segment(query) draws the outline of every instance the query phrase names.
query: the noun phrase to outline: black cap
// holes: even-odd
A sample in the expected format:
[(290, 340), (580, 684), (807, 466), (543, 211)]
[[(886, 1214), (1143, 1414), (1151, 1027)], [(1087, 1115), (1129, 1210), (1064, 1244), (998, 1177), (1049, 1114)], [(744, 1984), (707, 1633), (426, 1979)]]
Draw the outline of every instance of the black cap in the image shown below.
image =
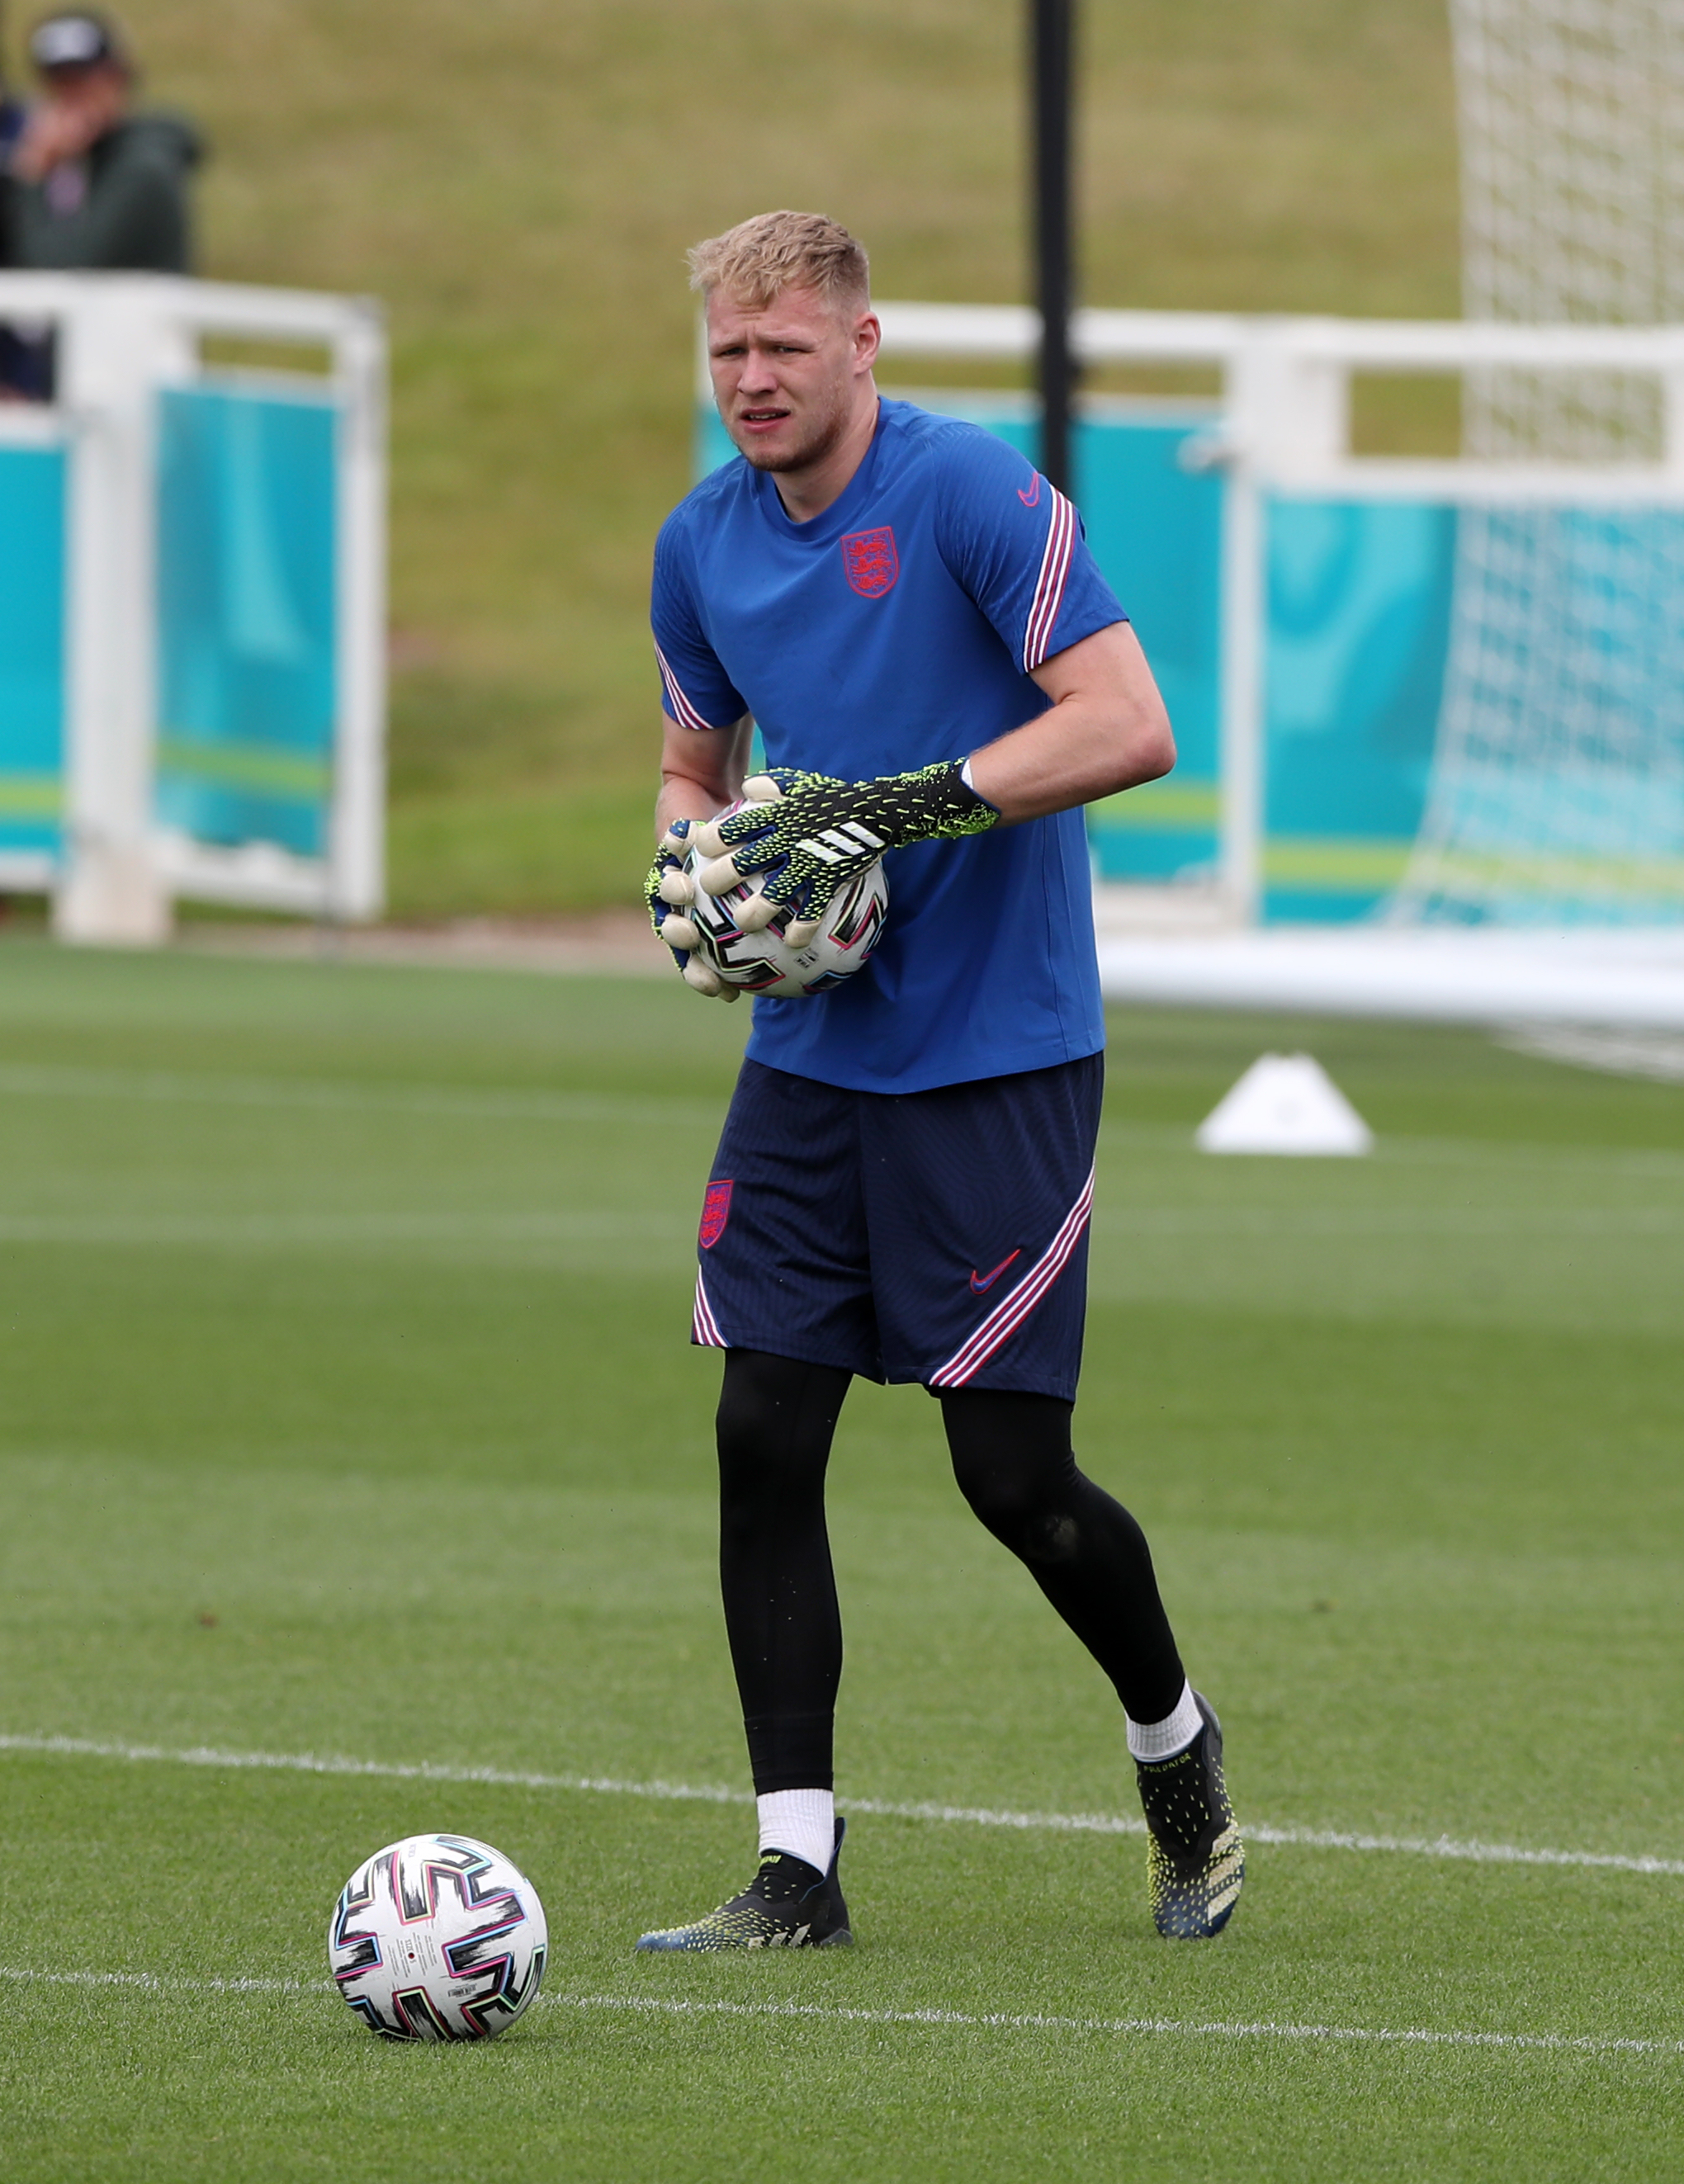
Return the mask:
[(103, 64), (127, 67), (127, 56), (112, 25), (92, 11), (78, 10), (52, 14), (43, 19), (31, 35), (29, 53), (36, 68), (46, 75), (62, 69), (78, 69)]

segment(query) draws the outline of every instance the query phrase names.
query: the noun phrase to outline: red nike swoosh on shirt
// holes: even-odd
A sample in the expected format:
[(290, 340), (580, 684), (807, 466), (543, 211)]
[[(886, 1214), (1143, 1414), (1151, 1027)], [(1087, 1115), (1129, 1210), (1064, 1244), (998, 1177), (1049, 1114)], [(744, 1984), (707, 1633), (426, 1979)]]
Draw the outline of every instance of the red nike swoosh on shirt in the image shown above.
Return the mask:
[(969, 1286), (973, 1292), (979, 1295), (986, 1292), (1003, 1272), (1022, 1255), (1022, 1247), (1018, 1247), (986, 1275), (980, 1275), (973, 1269), (969, 1279)]
[(1026, 508), (1033, 508), (1037, 505), (1040, 499), (1041, 479), (1037, 472), (1033, 478), (1032, 488), (1027, 493), (1021, 488), (1018, 488), (1018, 497)]

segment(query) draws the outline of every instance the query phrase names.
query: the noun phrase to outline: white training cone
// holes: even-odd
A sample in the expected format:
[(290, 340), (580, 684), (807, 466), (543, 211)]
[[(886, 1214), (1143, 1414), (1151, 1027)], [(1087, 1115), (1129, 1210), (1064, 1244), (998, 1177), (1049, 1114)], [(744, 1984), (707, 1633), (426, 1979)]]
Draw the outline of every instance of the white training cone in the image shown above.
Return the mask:
[(1352, 1156), (1369, 1153), (1374, 1142), (1371, 1131), (1319, 1065), (1310, 1056), (1265, 1054), (1245, 1072), (1196, 1131), (1198, 1148), (1208, 1153)]

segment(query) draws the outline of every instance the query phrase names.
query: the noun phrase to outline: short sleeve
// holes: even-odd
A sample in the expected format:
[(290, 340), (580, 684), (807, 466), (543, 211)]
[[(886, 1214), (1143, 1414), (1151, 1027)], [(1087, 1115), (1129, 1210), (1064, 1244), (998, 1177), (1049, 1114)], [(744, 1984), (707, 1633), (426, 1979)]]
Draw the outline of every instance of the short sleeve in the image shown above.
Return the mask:
[(658, 536), (655, 554), (650, 615), (655, 653), (663, 686), (663, 709), (672, 719), (684, 727), (703, 731), (733, 726), (749, 710), (706, 639), (686, 570), (688, 556), (671, 517)]
[(938, 542), (947, 567), (986, 616), (1025, 675), (1080, 640), (1128, 617), (1089, 550), (1081, 520), (1071, 502), (1005, 442), (978, 428), (960, 428), (940, 455), (943, 474), (938, 500)]

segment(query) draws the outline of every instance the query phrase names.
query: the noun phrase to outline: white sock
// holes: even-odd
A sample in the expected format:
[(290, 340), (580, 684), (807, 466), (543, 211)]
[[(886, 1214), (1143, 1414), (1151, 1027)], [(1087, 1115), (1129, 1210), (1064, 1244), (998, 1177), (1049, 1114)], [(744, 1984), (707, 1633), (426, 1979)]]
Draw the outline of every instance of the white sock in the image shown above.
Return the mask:
[(760, 1852), (778, 1851), (799, 1858), (822, 1874), (828, 1870), (834, 1848), (834, 1802), (832, 1790), (802, 1788), (758, 1795), (757, 1802)]
[(1160, 1721), (1142, 1724), (1126, 1716), (1128, 1750), (1137, 1761), (1156, 1762), (1171, 1758), (1191, 1744), (1204, 1724), (1190, 1684), (1185, 1681), (1182, 1694), (1174, 1711)]

